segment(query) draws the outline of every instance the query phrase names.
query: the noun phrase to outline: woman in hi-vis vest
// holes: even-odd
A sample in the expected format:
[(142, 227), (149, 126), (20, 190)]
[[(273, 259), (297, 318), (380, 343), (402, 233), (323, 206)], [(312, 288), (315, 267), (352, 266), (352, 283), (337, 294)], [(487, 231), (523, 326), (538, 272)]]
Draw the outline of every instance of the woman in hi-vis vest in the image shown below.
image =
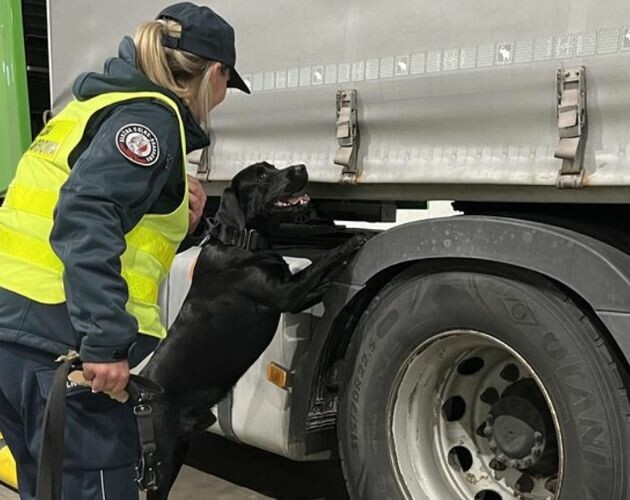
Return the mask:
[(125, 36), (120, 45), (118, 57), (107, 60), (103, 74), (89, 73), (78, 76), (73, 88), (75, 100), (50, 121), (23, 156), (0, 213), (0, 430), (17, 462), (20, 497), (24, 500), (35, 498), (37, 463), (41, 438), (41, 421), (57, 358), (73, 349), (79, 352), (85, 376), (93, 388), (69, 387), (67, 397), (66, 434), (63, 484), (65, 500), (138, 499), (134, 470), (138, 444), (135, 418), (130, 405), (114, 402), (101, 391), (119, 392), (126, 386), (131, 368), (152, 352), (166, 332), (159, 315), (158, 289), (178, 249), (194, 244), (204, 230), (200, 222), (206, 196), (198, 180), (186, 176), (185, 154), (209, 145), (204, 123), (210, 110), (224, 100), (227, 86), (250, 92), (235, 69), (234, 31), (228, 23), (208, 8), (182, 2), (164, 9), (156, 20), (139, 26), (134, 39)]

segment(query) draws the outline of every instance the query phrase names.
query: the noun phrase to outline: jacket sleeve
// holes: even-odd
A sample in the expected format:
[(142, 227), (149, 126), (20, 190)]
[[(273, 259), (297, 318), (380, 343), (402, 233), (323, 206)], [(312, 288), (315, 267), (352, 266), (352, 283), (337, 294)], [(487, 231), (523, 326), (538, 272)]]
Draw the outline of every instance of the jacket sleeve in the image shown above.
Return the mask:
[[(87, 148), (78, 158), (67, 181), (62, 188), (54, 216), (54, 224), (50, 239), (52, 247), (64, 264), (64, 283), (67, 307), (73, 326), (82, 337), (80, 352), (81, 360), (89, 362), (110, 362), (126, 358), (129, 349), (136, 338), (138, 327), (135, 318), (125, 310), (128, 295), (127, 285), (121, 275), (120, 257), (126, 248), (124, 236), (135, 226), (156, 200), (166, 181), (172, 168), (179, 168), (181, 155), (178, 124), (174, 113), (161, 105), (150, 101), (139, 101), (119, 106), (103, 123)], [(123, 155), (116, 143), (116, 137), (125, 125), (140, 124), (151, 130), (157, 139), (159, 153), (156, 163), (150, 166), (139, 166)]]

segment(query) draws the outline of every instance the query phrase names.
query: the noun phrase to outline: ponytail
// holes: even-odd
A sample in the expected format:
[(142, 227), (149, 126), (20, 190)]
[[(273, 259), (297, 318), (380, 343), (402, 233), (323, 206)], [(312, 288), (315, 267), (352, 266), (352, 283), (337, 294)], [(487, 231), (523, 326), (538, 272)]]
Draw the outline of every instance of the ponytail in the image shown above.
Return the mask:
[[(200, 117), (201, 125), (205, 126), (212, 104), (212, 90), (208, 78), (211, 69), (216, 62), (207, 60), (188, 52), (178, 50), (163, 46), (162, 39), (165, 34), (178, 39), (181, 35), (181, 25), (174, 20), (160, 20), (146, 22), (139, 26), (134, 37), (139, 68), (154, 83), (171, 91), (185, 102)], [(223, 71), (228, 71), (224, 66)]]
[(186, 89), (178, 85), (170, 68), (169, 63), (162, 42), (162, 38), (165, 32), (165, 27), (163, 23), (158, 21), (152, 21), (141, 24), (137, 30), (134, 40), (137, 49), (138, 63), (141, 70), (153, 82), (170, 90), (180, 97), (185, 97)]

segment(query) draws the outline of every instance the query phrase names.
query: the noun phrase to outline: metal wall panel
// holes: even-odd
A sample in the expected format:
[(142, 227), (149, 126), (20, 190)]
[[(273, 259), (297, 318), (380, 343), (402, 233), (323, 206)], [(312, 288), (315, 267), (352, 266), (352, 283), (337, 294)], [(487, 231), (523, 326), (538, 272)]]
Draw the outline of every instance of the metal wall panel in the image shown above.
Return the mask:
[[(335, 136), (335, 95), (338, 88), (356, 88), (359, 93), (361, 139), (359, 184), (432, 186), (433, 193), (422, 196), (440, 199), (455, 186), (475, 186), (468, 199), (484, 198), (502, 188), (511, 187), (505, 198), (526, 201), (530, 197), (512, 189), (519, 186), (554, 187), (561, 162), (553, 157), (557, 141), (555, 113), (555, 72), (559, 67), (587, 66), (589, 127), (586, 157), (586, 186), (599, 186), (597, 197), (579, 190), (568, 195), (553, 189), (540, 190), (537, 200), (588, 201), (613, 201), (608, 186), (630, 186), (630, 164), (626, 151), (630, 145), (630, 91), (630, 3), (620, 0), (573, 0), (513, 2), (482, 0), (476, 2), (399, 0), (390, 3), (375, 0), (315, 1), (277, 0), (260, 2), (218, 1), (208, 3), (233, 24), (237, 33), (238, 68), (253, 87), (253, 96), (232, 93), (212, 115), (213, 139), (210, 180), (225, 181), (248, 162), (265, 159), (280, 165), (305, 161), (314, 182), (339, 183), (342, 169), (332, 163), (337, 146)], [(167, 2), (143, 0), (133, 2), (84, 0), (64, 0), (51, 3), (53, 92), (57, 107), (68, 98), (72, 78), (82, 70), (99, 68), (106, 57), (114, 53), (118, 40), (142, 20), (152, 17)], [(623, 201), (629, 192), (616, 190), (615, 201)], [(414, 198), (413, 188), (400, 196)], [(354, 196), (351, 186), (343, 195)]]
[(21, 3), (17, 0), (4, 0), (0, 5), (0, 195), (4, 194), (13, 176), (20, 158), (31, 140), (25, 55), (23, 33)]

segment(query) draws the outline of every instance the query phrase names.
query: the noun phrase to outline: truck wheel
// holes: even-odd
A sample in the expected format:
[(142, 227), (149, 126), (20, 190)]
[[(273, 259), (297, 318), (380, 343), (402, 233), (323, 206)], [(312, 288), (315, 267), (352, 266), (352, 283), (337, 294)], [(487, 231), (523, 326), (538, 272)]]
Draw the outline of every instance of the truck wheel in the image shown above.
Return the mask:
[(475, 500), (550, 499), (573, 500), (620, 500), (630, 498), (630, 408), (620, 373), (624, 365), (616, 361), (601, 332), (563, 292), (536, 276), (532, 284), (482, 271), (452, 271), (433, 274), (409, 273), (387, 286), (373, 301), (361, 319), (348, 350), (348, 373), (340, 407), (338, 427), (341, 454), (349, 490), (353, 499)]

